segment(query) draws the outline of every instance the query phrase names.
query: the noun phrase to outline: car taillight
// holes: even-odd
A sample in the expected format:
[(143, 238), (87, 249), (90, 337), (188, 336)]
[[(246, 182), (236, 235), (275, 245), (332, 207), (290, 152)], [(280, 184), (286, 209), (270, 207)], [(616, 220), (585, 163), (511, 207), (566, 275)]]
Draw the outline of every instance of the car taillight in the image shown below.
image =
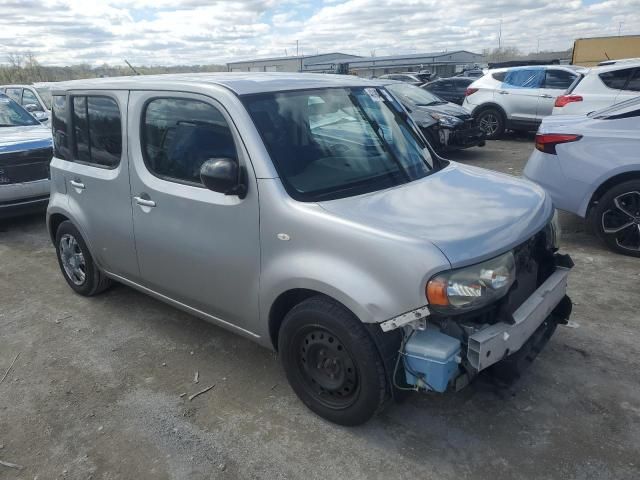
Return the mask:
[(562, 95), (556, 98), (555, 103), (555, 107), (563, 107), (570, 103), (583, 101), (583, 97), (579, 95), (574, 95), (568, 94), (570, 95)]
[(535, 148), (542, 152), (556, 155), (556, 146), (560, 144), (578, 141), (582, 138), (582, 135), (568, 134), (543, 134), (537, 133), (535, 140)]
[(478, 91), (478, 88), (467, 88), (465, 91), (465, 97), (468, 96), (469, 96)]

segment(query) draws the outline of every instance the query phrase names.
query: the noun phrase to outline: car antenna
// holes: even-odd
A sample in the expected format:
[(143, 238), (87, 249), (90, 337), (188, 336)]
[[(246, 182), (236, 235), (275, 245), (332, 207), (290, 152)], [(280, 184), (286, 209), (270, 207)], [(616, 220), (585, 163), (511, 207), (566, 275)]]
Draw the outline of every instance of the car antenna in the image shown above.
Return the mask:
[(127, 59), (124, 59), (125, 62), (131, 69), (135, 74), (136, 75), (141, 75), (128, 61)]

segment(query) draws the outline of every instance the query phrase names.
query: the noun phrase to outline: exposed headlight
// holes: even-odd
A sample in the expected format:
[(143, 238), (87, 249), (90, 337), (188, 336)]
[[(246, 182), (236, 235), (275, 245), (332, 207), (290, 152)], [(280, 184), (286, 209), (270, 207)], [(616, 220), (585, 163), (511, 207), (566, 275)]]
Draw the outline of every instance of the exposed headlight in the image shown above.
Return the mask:
[(496, 258), (474, 265), (460, 269), (440, 273), (431, 279), (426, 286), (426, 294), (431, 310), (450, 313), (457, 313), (475, 309), (488, 305), (506, 294), (515, 281), (516, 275), (515, 260), (511, 251)]
[(434, 113), (430, 113), (431, 117), (435, 120), (437, 120), (440, 125), (448, 127), (453, 127), (457, 125), (463, 121), (454, 116), (444, 114)]

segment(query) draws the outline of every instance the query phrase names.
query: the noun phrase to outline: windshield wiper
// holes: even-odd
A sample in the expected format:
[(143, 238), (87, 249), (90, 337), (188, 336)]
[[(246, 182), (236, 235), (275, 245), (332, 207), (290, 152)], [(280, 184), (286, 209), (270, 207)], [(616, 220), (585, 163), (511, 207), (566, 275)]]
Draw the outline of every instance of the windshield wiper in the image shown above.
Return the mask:
[(440, 101), (431, 101), (433, 102), (425, 103), (416, 103), (415, 105), (420, 107), (421, 106), (429, 106), (445, 104), (448, 102)]

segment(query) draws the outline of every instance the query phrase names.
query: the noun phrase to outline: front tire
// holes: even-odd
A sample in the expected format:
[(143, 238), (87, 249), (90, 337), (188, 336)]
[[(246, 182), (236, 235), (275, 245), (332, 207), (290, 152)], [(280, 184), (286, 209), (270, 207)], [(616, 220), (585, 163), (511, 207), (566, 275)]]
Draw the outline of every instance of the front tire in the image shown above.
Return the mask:
[(485, 132), (485, 138), (488, 140), (494, 140), (500, 137), (504, 134), (506, 121), (502, 112), (496, 108), (484, 108), (477, 114), (476, 118), (478, 126)]
[(113, 283), (97, 267), (82, 236), (78, 230), (68, 219), (60, 224), (56, 233), (56, 251), (59, 265), (62, 273), (69, 286), (77, 293), (84, 296), (93, 296), (107, 289)]
[(278, 344), (282, 364), (291, 387), (306, 406), (321, 417), (340, 425), (351, 426), (364, 423), (383, 409), (389, 398), (389, 388), (382, 360), (376, 345), (362, 323), (342, 305), (326, 297), (318, 296), (308, 299), (295, 306), (286, 316), (279, 333)]
[(640, 180), (631, 180), (614, 186), (603, 195), (596, 206), (591, 218), (595, 231), (611, 250), (628, 256), (640, 257)]

